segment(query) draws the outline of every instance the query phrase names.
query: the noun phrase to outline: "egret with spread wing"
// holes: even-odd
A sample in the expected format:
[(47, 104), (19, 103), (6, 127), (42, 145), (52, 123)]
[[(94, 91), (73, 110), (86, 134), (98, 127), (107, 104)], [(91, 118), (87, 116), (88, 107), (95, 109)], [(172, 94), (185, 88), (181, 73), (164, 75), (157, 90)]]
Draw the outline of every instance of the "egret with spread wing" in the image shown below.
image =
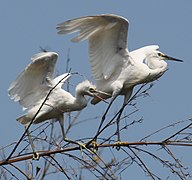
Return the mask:
[[(87, 106), (87, 101), (84, 95), (94, 96), (94, 93), (101, 93), (96, 90), (94, 85), (87, 80), (77, 85), (76, 90), (76, 97), (73, 96), (68, 92), (62, 89), (62, 85), (72, 74), (66, 73), (61, 75), (53, 79), (53, 74), (55, 66), (58, 56), (58, 54), (54, 52), (42, 52), (37, 54), (32, 57), (32, 61), (16, 79), (14, 82), (12, 82), (8, 90), (9, 95), (14, 101), (18, 101), (23, 108), (27, 109), (27, 113), (17, 119), (18, 121), (26, 126), (33, 120), (33, 124), (39, 123), (54, 118), (58, 119), (60, 124), (64, 140), (66, 140), (64, 130), (64, 122), (63, 113), (66, 112), (77, 111), (81, 110)], [(42, 105), (45, 99), (48, 95), (51, 90), (50, 94), (43, 106)], [(36, 114), (41, 106), (42, 106), (38, 114)], [(35, 115), (37, 116), (34, 118)]]
[[(96, 81), (97, 89), (105, 92), (111, 95), (112, 99), (102, 119), (101, 126), (110, 107), (115, 98), (119, 95), (124, 95), (124, 105), (127, 103), (131, 96), (134, 86), (140, 84), (148, 82), (153, 81), (163, 75), (167, 68), (167, 63), (163, 60), (172, 60), (182, 62), (182, 60), (176, 59), (172, 57), (166, 55), (159, 51), (159, 46), (155, 45), (146, 46), (131, 52), (128, 51), (127, 40), (128, 28), (129, 24), (128, 20), (120, 16), (115, 15), (111, 14), (101, 14), (103, 15), (82, 17), (75, 19), (69, 20), (65, 22), (58, 24), (57, 30), (59, 34), (64, 34), (76, 32), (80, 32), (77, 36), (72, 39), (73, 42), (76, 42), (88, 39), (89, 43), (89, 58), (93, 75)], [(98, 96), (94, 97), (91, 103), (94, 104), (98, 103), (102, 99), (106, 99), (110, 97), (110, 96), (103, 94), (98, 94)], [(116, 121), (119, 123), (119, 120)]]

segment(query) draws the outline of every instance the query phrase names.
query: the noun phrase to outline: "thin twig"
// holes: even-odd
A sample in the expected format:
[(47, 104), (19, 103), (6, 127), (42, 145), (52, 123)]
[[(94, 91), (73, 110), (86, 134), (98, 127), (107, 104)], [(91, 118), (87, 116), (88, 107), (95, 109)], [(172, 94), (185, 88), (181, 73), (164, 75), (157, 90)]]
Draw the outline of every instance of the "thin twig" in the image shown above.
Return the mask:
[(19, 168), (13, 164), (10, 164), (10, 165), (20, 172), (22, 174), (29, 180), (32, 179), (30, 178)]
[(107, 178), (105, 178), (104, 174), (96, 168), (90, 163), (88, 161), (84, 160), (83, 159), (78, 157), (71, 154), (65, 153), (65, 155), (67, 155), (72, 158), (76, 160), (84, 166), (85, 164), (90, 167), (92, 167), (87, 169), (88, 170), (98, 178), (99, 178), (94, 172), (94, 171), (90, 169), (92, 168), (97, 172), (105, 179), (107, 180)]
[(3, 166), (2, 166), (10, 175), (11, 173), (11, 177), (12, 175), (15, 179), (19, 180), (20, 179), (16, 177), (10, 170)]
[(177, 135), (183, 131), (187, 129), (191, 126), (192, 126), (192, 123), (190, 123), (190, 124), (181, 129), (175, 133), (164, 140), (164, 142), (169, 141), (169, 140)]
[(59, 166), (61, 172), (65, 173), (64, 174), (68, 179), (69, 180), (71, 179), (67, 174), (65, 171), (55, 158), (50, 155), (49, 157)]
[(131, 147), (128, 147), (131, 152), (133, 153), (143, 166), (145, 170), (146, 170), (151, 177), (151, 178), (155, 180), (155, 178), (151, 171), (150, 171), (146, 165), (143, 161), (134, 151)]

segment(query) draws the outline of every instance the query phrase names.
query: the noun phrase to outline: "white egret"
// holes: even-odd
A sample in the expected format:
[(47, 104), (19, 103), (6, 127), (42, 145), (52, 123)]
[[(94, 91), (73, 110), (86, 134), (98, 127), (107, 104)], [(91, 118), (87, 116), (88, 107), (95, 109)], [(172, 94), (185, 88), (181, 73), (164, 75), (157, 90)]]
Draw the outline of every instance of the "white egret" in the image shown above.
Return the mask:
[[(111, 14), (101, 14), (103, 15), (82, 17), (74, 19), (58, 24), (58, 34), (64, 34), (71, 33), (80, 31), (78, 35), (72, 39), (73, 43), (87, 39), (89, 40), (89, 58), (93, 75), (96, 82), (97, 89), (110, 94), (112, 98), (111, 102), (102, 119), (101, 126), (105, 118), (105, 116), (115, 98), (119, 95), (124, 95), (124, 105), (126, 104), (131, 96), (134, 86), (140, 84), (152, 81), (162, 76), (167, 69), (167, 63), (163, 60), (172, 60), (182, 62), (182, 60), (176, 59), (172, 57), (166, 55), (158, 50), (160, 46), (154, 45), (146, 46), (131, 52), (128, 51), (127, 40), (128, 28), (129, 24), (128, 20), (120, 16)], [(103, 94), (98, 94), (98, 96), (93, 98), (91, 102), (92, 104), (96, 104), (102, 99), (106, 99), (111, 97)], [(118, 119), (116, 123), (119, 123)]]
[[(66, 112), (77, 111), (81, 110), (87, 106), (87, 101), (84, 95), (94, 96), (94, 93), (98, 92), (93, 84), (92, 84), (87, 80), (81, 83), (76, 86), (76, 97), (73, 96), (68, 92), (62, 89), (62, 85), (72, 74), (66, 73), (61, 75), (53, 79), (53, 74), (55, 66), (58, 56), (58, 54), (54, 52), (42, 52), (37, 54), (32, 57), (32, 61), (16, 79), (14, 82), (12, 82), (8, 90), (11, 100), (18, 101), (23, 108), (27, 109), (27, 113), (16, 119), (27, 127), (32, 120), (34, 124), (40, 123), (46, 120), (52, 119), (54, 118), (58, 120), (60, 124), (64, 140), (66, 140), (64, 130), (64, 122), (63, 113)], [(34, 120), (33, 119), (40, 107), (50, 91), (51, 89), (52, 91)], [(32, 145), (32, 149), (34, 150), (34, 145)]]

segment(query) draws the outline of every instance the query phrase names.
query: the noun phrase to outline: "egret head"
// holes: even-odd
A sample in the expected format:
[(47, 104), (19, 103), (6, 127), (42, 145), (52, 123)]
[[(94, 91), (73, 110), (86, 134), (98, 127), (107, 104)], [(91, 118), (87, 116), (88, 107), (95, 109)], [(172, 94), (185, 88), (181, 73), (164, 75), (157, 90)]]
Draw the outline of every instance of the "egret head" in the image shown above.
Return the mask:
[(145, 65), (146, 63), (150, 69), (156, 69), (161, 68), (166, 69), (167, 67), (167, 62), (166, 64), (165, 60), (170, 60), (179, 62), (183, 62), (182, 60), (174, 58), (170, 56), (166, 55), (163, 53), (159, 51), (159, 46), (153, 45), (149, 46), (148, 46), (141, 48), (140, 53), (143, 54), (144, 54), (145, 58), (144, 63), (145, 61)]
[(95, 85), (93, 85), (90, 81), (86, 80), (78, 84), (76, 88), (76, 92), (78, 95), (82, 95), (82, 96), (86, 95), (94, 97), (97, 96), (98, 92), (99, 94), (110, 95), (106, 93), (101, 91), (97, 90)]
[(96, 86), (91, 83), (90, 81), (86, 80), (82, 82), (77, 85), (76, 89), (76, 93), (80, 95), (84, 95), (82, 96), (86, 95), (90, 96), (94, 96), (94, 93), (98, 92), (96, 90)]
[(148, 51), (147, 54), (148, 57), (147, 58), (155, 59), (160, 61), (163, 60), (170, 60), (179, 62), (183, 62), (183, 60), (177, 59), (173, 57), (167, 55), (163, 53), (156, 49), (151, 49), (151, 51)]
[(130, 56), (131, 54), (132, 58), (137, 60), (138, 59), (143, 60), (144, 63), (148, 65), (154, 64), (153, 65), (153, 66), (157, 65), (161, 66), (161, 64), (167, 65), (165, 64), (167, 63), (163, 60), (170, 60), (179, 62), (183, 62), (182, 60), (174, 58), (163, 53), (159, 51), (159, 46), (157, 45), (147, 45), (149, 46), (145, 46), (139, 49), (135, 50), (131, 52), (130, 51)]
[(170, 60), (179, 62), (183, 62), (183, 60), (177, 59), (173, 57), (166, 55), (163, 53), (159, 51), (156, 51), (156, 54), (159, 60)]

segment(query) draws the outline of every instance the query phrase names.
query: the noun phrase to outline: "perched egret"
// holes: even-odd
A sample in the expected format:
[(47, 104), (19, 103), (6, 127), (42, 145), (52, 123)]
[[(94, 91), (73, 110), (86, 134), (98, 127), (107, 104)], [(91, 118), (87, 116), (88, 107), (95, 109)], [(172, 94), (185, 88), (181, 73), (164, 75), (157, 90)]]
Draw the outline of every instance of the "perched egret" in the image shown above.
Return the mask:
[(126, 104), (131, 96), (134, 86), (140, 84), (148, 82), (153, 81), (163, 75), (167, 68), (167, 63), (163, 60), (172, 60), (182, 62), (182, 60), (176, 59), (172, 57), (166, 55), (158, 50), (160, 46), (154, 45), (146, 46), (136, 50), (129, 52), (127, 46), (127, 40), (128, 28), (129, 24), (128, 20), (120, 16), (115, 15), (111, 14), (101, 14), (103, 15), (82, 17), (74, 19), (58, 24), (58, 34), (64, 34), (71, 33), (80, 31), (78, 35), (72, 39), (73, 43), (87, 39), (89, 40), (89, 58), (92, 70), (92, 73), (96, 82), (97, 89), (107, 93), (111, 95), (111, 96), (104, 94), (98, 94), (97, 98), (96, 95), (91, 102), (93, 104), (99, 103), (101, 99), (106, 99), (112, 96), (112, 99), (102, 119), (104, 120), (106, 114), (115, 98), (119, 95), (124, 95), (124, 105)]
[(64, 122), (63, 113), (66, 112), (77, 111), (81, 110), (87, 106), (87, 101), (84, 95), (94, 96), (94, 93), (98, 93), (94, 85), (87, 80), (81, 83), (76, 86), (76, 97), (73, 96), (68, 92), (62, 89), (62, 84), (69, 78), (71, 74), (67, 73), (61, 75), (53, 79), (53, 74), (55, 66), (58, 56), (58, 54), (54, 52), (42, 52), (37, 54), (32, 57), (32, 61), (16, 79), (14, 82), (12, 82), (8, 90), (8, 93), (11, 99), (18, 101), (23, 108), (27, 109), (27, 113), (23, 115), (17, 119), (18, 121), (26, 126), (31, 122), (37, 112), (50, 91), (52, 91), (39, 112), (33, 121), (34, 124), (40, 123), (46, 120), (54, 118), (58, 120), (60, 124), (64, 140), (66, 140), (64, 130)]

